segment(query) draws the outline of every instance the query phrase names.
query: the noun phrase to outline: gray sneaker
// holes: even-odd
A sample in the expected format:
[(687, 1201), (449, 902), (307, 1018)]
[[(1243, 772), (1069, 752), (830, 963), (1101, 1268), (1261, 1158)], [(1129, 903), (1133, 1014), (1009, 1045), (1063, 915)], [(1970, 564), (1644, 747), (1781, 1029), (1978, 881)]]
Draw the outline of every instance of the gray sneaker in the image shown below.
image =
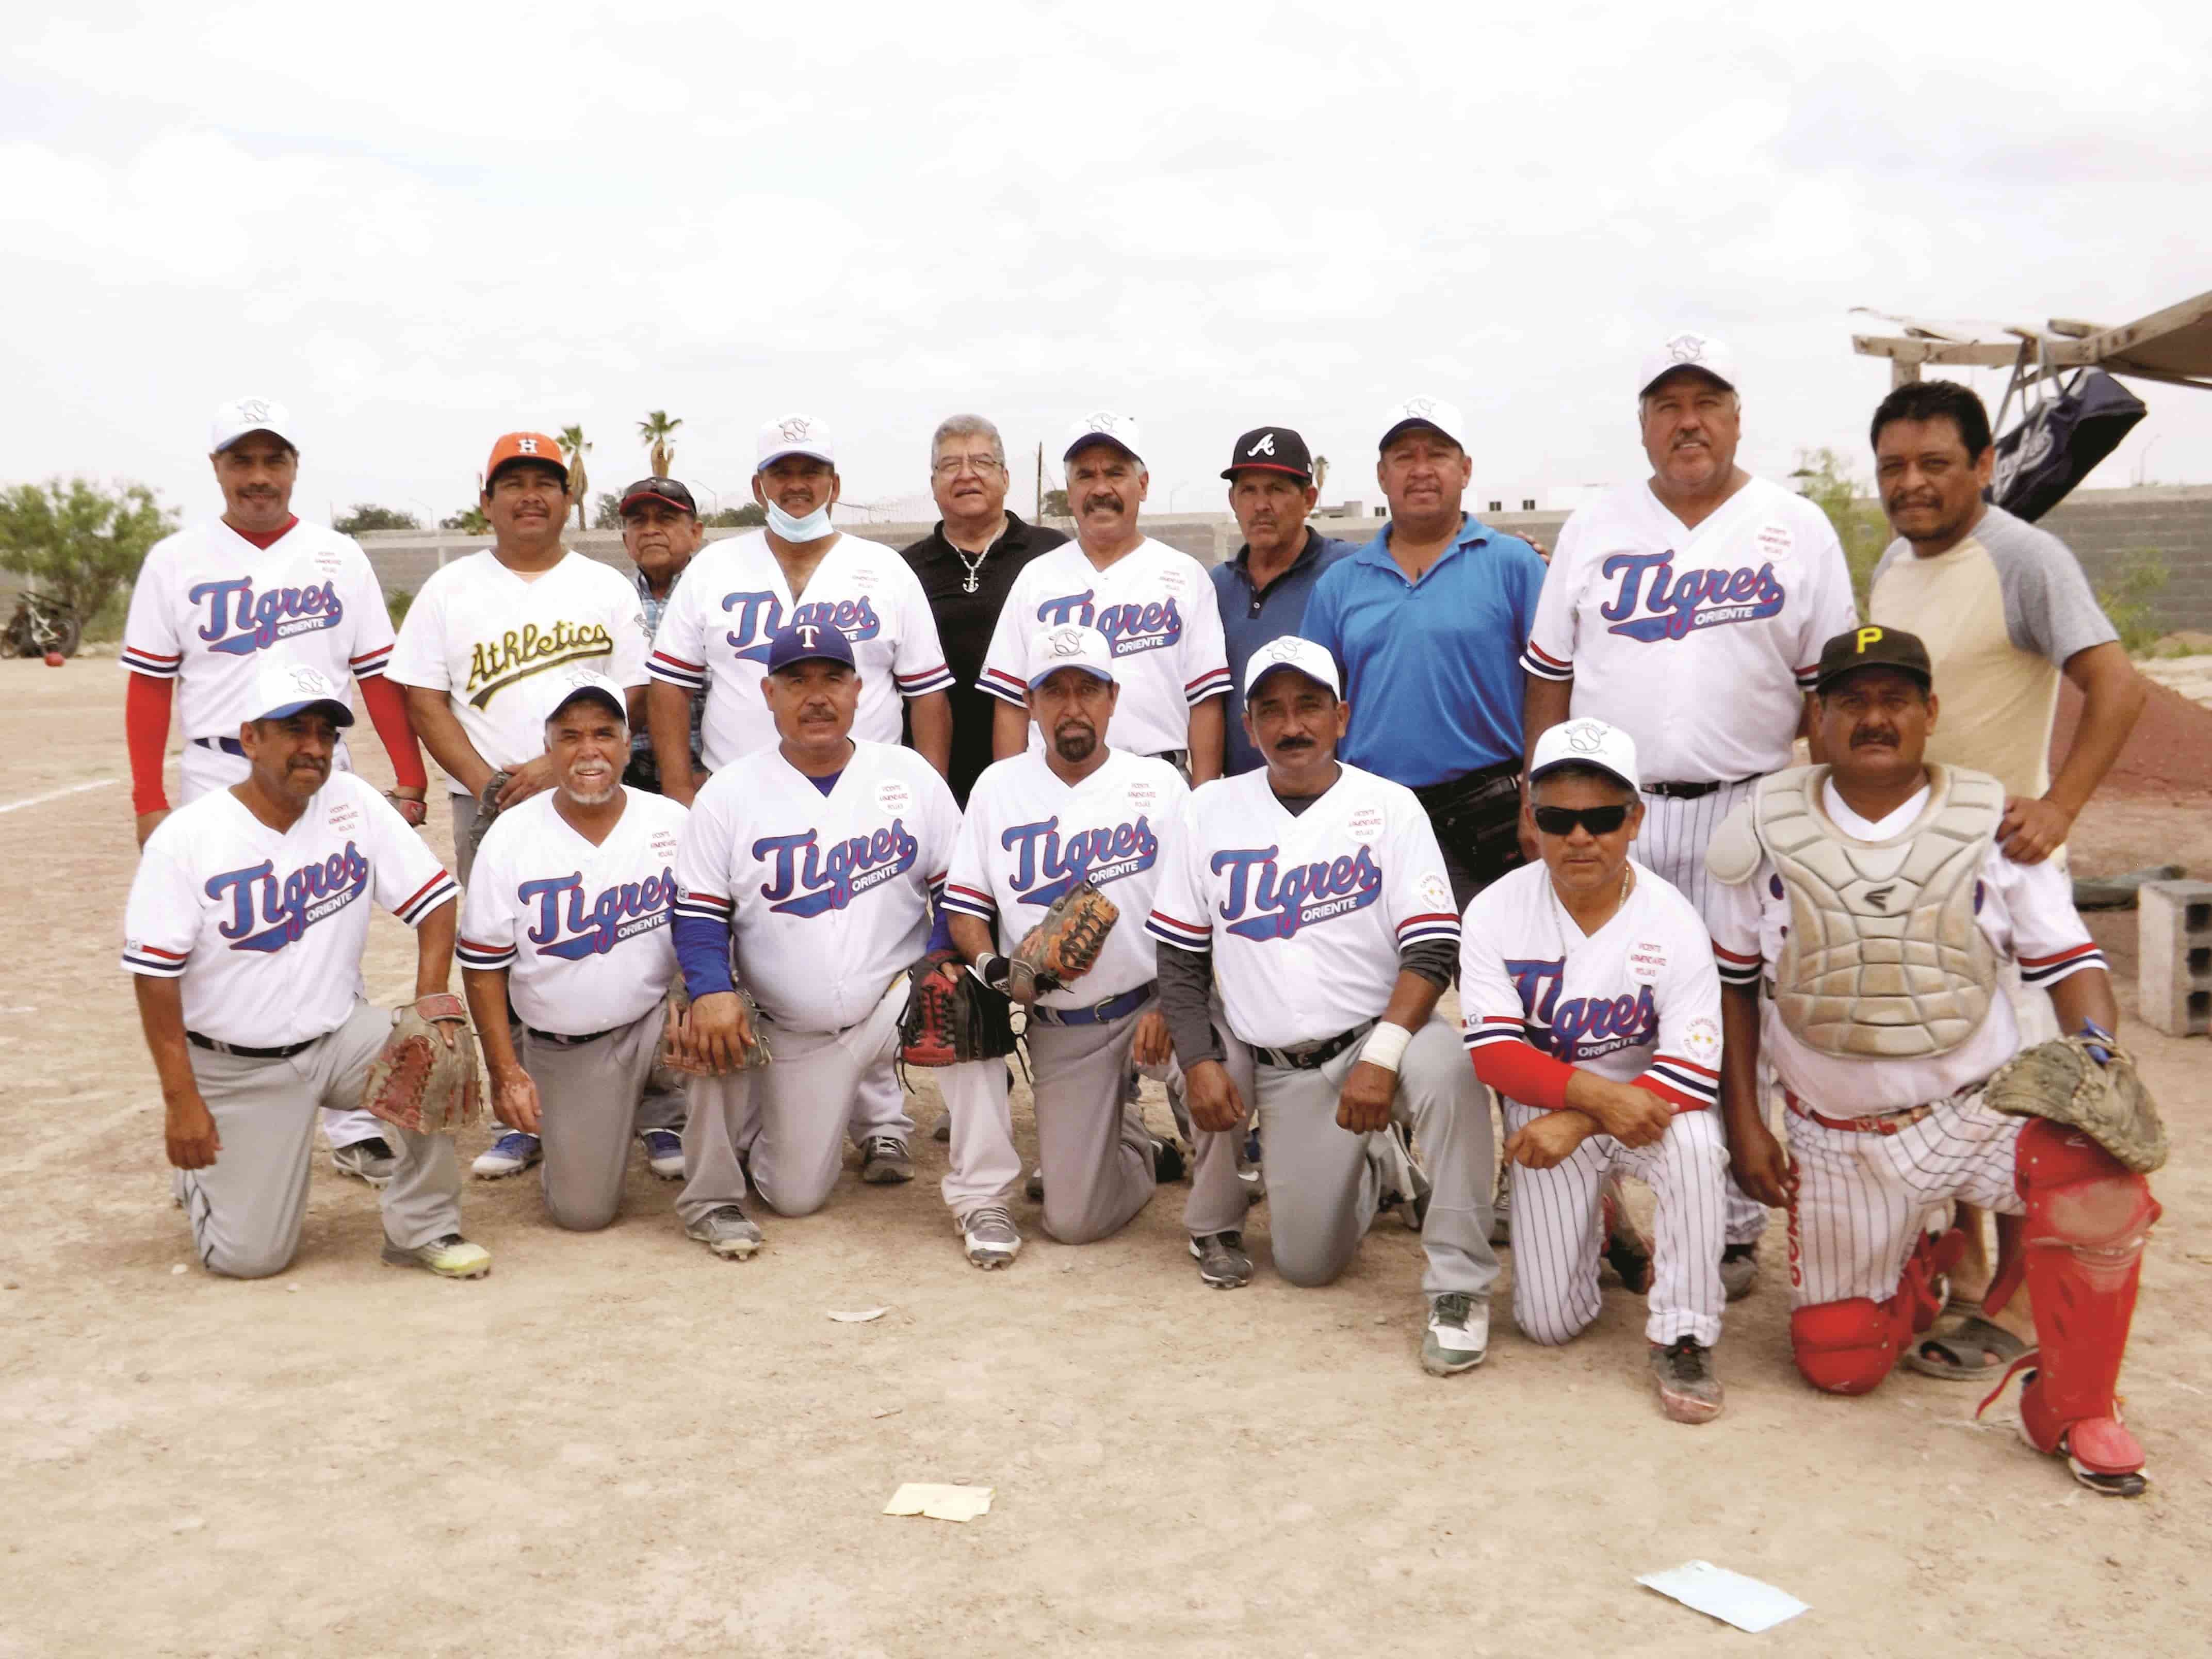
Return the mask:
[(1212, 1288), (1237, 1288), (1248, 1284), (1253, 1273), (1253, 1263), (1243, 1249), (1241, 1233), (1231, 1231), (1190, 1238), (1189, 1253), (1197, 1262), (1201, 1282)]
[(1686, 1336), (1670, 1345), (1650, 1344), (1650, 1364), (1664, 1413), (1672, 1421), (1699, 1425), (1711, 1420), (1722, 1413), (1723, 1389), (1711, 1367), (1711, 1351)]
[(710, 1212), (698, 1221), (686, 1225), (686, 1237), (703, 1243), (720, 1258), (743, 1261), (757, 1252), (764, 1243), (764, 1236), (738, 1204), (726, 1204)]
[(1487, 1304), (1476, 1304), (1468, 1293), (1453, 1292), (1439, 1296), (1433, 1301), (1424, 1338), (1421, 1358), (1424, 1370), (1432, 1376), (1448, 1376), (1480, 1366), (1486, 1354), (1489, 1318)]
[(1728, 1301), (1734, 1302), (1747, 1297), (1755, 1286), (1758, 1273), (1757, 1247), (1754, 1242), (1725, 1246), (1719, 1265), (1719, 1273)]
[(915, 1172), (907, 1146), (892, 1135), (878, 1135), (869, 1138), (861, 1146), (860, 1179), (868, 1184), (884, 1185), (908, 1183), (914, 1179)]
[(391, 1146), (381, 1138), (373, 1138), (333, 1150), (331, 1160), (334, 1168), (340, 1175), (355, 1177), (378, 1189), (387, 1184), (396, 1173), (396, 1157)]
[(994, 1270), (1012, 1263), (1024, 1243), (1006, 1207), (998, 1205), (988, 1205), (976, 1210), (963, 1223), (956, 1221), (956, 1228), (962, 1233), (966, 1255), (971, 1264), (983, 1270)]

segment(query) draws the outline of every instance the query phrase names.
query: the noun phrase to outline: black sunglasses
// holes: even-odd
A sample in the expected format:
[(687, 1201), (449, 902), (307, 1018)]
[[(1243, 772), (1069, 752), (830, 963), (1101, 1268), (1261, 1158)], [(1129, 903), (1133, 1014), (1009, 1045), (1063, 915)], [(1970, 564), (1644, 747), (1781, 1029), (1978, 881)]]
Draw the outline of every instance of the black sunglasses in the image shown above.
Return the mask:
[(1578, 824), (1595, 836), (1602, 836), (1620, 830), (1631, 809), (1626, 804), (1583, 809), (1573, 809), (1558, 806), (1537, 805), (1532, 811), (1536, 827), (1545, 834), (1559, 836), (1570, 836)]

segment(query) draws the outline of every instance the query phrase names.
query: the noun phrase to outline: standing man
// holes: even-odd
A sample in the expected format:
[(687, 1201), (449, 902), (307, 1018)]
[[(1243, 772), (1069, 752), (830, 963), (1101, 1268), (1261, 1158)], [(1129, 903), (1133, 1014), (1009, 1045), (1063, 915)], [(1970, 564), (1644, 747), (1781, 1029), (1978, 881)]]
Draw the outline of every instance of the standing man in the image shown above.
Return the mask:
[[(625, 688), (633, 722), (641, 711), (647, 635), (637, 592), (615, 569), (563, 547), (568, 472), (557, 441), (541, 433), (517, 432), (499, 438), (487, 462), (481, 502), (495, 535), (495, 545), (437, 569), (423, 585), (404, 619), (388, 672), (406, 689), (413, 723), (448, 779), (457, 870), (465, 886), (481, 838), (499, 813), (552, 786), (555, 763), (546, 752), (539, 677), (568, 667), (593, 667)], [(477, 1178), (501, 1179), (535, 1165), (543, 1152), (537, 1135), (509, 1128), (471, 1166)]]
[[(1422, 1231), (1429, 1308), (1421, 1362), (1431, 1375), (1450, 1376), (1479, 1365), (1486, 1352), (1489, 1292), (1498, 1267), (1487, 1240), (1491, 1134), (1488, 1106), (1449, 1027), (1433, 1014), (1458, 956), (1461, 932), (1436, 837), (1407, 789), (1336, 760), (1347, 719), (1332, 658), (1312, 642), (1286, 637), (1259, 650), (1247, 671), (1245, 722), (1267, 766), (1194, 793), (1146, 926), (1159, 943), (1163, 998), (1194, 1123), (1217, 1134), (1236, 1130), (1249, 1108), (1231, 1080), (1207, 1007), (1216, 970), (1230, 1032), (1252, 1049), (1277, 1270), (1294, 1285), (1326, 1285), (1344, 1271), (1378, 1209), (1399, 1198)], [(1223, 1287), (1243, 1283), (1251, 1270), (1237, 1234), (1245, 1202), (1230, 1159), (1215, 1158), (1215, 1231), (1190, 1242), (1204, 1281)], [(1420, 1194), (1401, 1137), (1410, 1123), (1434, 1189)]]
[[(392, 1033), (392, 1016), (359, 998), (370, 899), (417, 932), (416, 1000), (447, 992), (454, 936), (454, 884), (410, 825), (365, 782), (332, 767), (339, 733), (354, 718), (335, 683), (313, 667), (268, 658), (257, 665), (236, 737), (249, 767), (245, 780), (201, 795), (170, 816), (149, 836), (128, 898), (124, 956), (165, 1102), (167, 1151), (203, 1265), (222, 1276), (262, 1279), (284, 1270), (296, 1254), (307, 1195), (314, 1109), (359, 1105), (369, 1067)], [(385, 1126), (394, 1167), (380, 1189), (385, 1261), (462, 1279), (483, 1276), (491, 1256), (459, 1234), (459, 1169), (450, 1138)]]
[(978, 415), (953, 415), (940, 424), (932, 440), (931, 489), (942, 516), (931, 534), (901, 550), (925, 592), (952, 681), (947, 690), (951, 724), (951, 759), (946, 778), (957, 801), (964, 810), (977, 777), (992, 763), (994, 700), (978, 686), (989, 641), (1015, 579), (1036, 557), (1068, 540), (1058, 529), (1029, 525), (1004, 507), (1009, 481), (1003, 441), (995, 425)]
[(1068, 499), (1077, 523), (1077, 540), (1034, 559), (1016, 578), (996, 626), (978, 685), (997, 699), (994, 750), (1001, 760), (1046, 744), (1041, 733), (1033, 739), (1026, 696), (1036, 665), (1030, 654), (1042, 631), (1073, 623), (1099, 630), (1113, 647), (1119, 688), (1115, 733), (1127, 752), (1167, 759), (1198, 784), (1220, 775), (1223, 761), (1223, 700), (1230, 688), (1218, 607), (1203, 568), (1195, 560), (1142, 534), (1138, 516), (1150, 484), (1133, 418), (1100, 411), (1074, 422), (1064, 451)]
[(1318, 535), (1306, 521), (1318, 498), (1310, 453), (1301, 434), (1285, 427), (1262, 427), (1240, 436), (1222, 477), (1229, 483), (1228, 501), (1245, 540), (1233, 558), (1210, 569), (1221, 617), (1232, 689), (1226, 702), (1225, 776), (1258, 769), (1264, 763), (1243, 729), (1241, 684), (1253, 652), (1278, 637), (1298, 634), (1313, 588), (1324, 570), (1357, 550), (1353, 544)]
[[(1808, 726), (1809, 684), (1822, 642), (1856, 621), (1848, 568), (1832, 526), (1814, 503), (1736, 466), (1741, 408), (1734, 356), (1719, 340), (1680, 332), (1646, 356), (1638, 374), (1638, 408), (1650, 479), (1615, 489), (1572, 515), (1562, 531), (1521, 661), (1526, 673), (1528, 743), (1571, 716), (1604, 720), (1632, 736), (1644, 774), (1639, 859), (1701, 908), (1710, 890), (1704, 860), (1713, 831), (1759, 778), (1792, 764), (1794, 738)], [(1730, 1185), (1723, 1274), (1732, 1299), (1753, 1288), (1765, 1212)]]
[[(702, 544), (703, 536), (694, 497), (687, 487), (673, 478), (653, 477), (635, 482), (623, 495), (619, 506), (624, 548), (636, 569), (635, 584), (648, 637), (655, 635), (677, 581)], [(641, 721), (631, 734), (632, 755), (623, 781), (627, 787), (660, 793), (659, 773), (649, 732)], [(695, 784), (701, 777), (701, 700), (691, 703), (690, 755)]]
[[(725, 1259), (749, 1258), (764, 1240), (743, 1206), (747, 1181), (779, 1214), (803, 1216), (822, 1207), (836, 1180), (848, 1122), (887, 1126), (862, 1142), (862, 1180), (884, 1185), (886, 1160), (911, 1179), (901, 1086), (893, 1066), (909, 966), (921, 957), (957, 830), (958, 813), (941, 775), (914, 750), (851, 737), (863, 690), (851, 641), (825, 618), (793, 623), (772, 639), (763, 688), (781, 740), (718, 770), (698, 794), (678, 852), (676, 943), (692, 1004), (688, 1023), (696, 1055), (716, 1073), (694, 1079), (685, 1142), (687, 1178), (677, 1206), (688, 1235)], [(736, 993), (740, 981), (760, 1010), (756, 1030)], [(764, 1040), (767, 1066), (746, 1069), (746, 1052)]]
[(1534, 614), (1546, 567), (1526, 541), (1491, 530), (1461, 508), (1472, 474), (1463, 418), (1455, 404), (1422, 396), (1396, 406), (1385, 416), (1376, 473), (1391, 518), (1375, 539), (1323, 574), (1308, 603), (1301, 633), (1326, 648), (1340, 666), (1352, 720), (1342, 751), (1346, 763), (1412, 788), (1434, 829), (1450, 880), (1455, 917), (1482, 887), (1523, 861), (1518, 836), (1522, 753), (1522, 688), (1516, 656)]
[(664, 612), (650, 661), (653, 738), (667, 793), (688, 805), (696, 792), (688, 777), (678, 783), (690, 739), (691, 699), (705, 694), (702, 754), (710, 774), (777, 741), (777, 729), (762, 697), (763, 671), (773, 639), (787, 627), (815, 623), (836, 627), (852, 645), (860, 695), (854, 730), (862, 742), (897, 743), (903, 702), (911, 719), (915, 746), (942, 775), (949, 763), (951, 722), (946, 690), (951, 683), (928, 606), (914, 574), (892, 550), (834, 530), (830, 513), (841, 491), (833, 434), (816, 417), (795, 414), (769, 421), (758, 432), (753, 494), (767, 512), (765, 528), (715, 543), (700, 555)]
[[(210, 436), (210, 461), (226, 507), (218, 520), (183, 529), (150, 550), (134, 586), (119, 661), (130, 675), (125, 716), (140, 847), (168, 814), (162, 770), (175, 687), (185, 743), (180, 762), (181, 802), (244, 781), (251, 769), (237, 729), (257, 712), (251, 708), (259, 667), (275, 659), (316, 668), (346, 697), (356, 684), (391, 760), (397, 785), (386, 799), (412, 827), (424, 823), (427, 777), (402, 690), (385, 677), (394, 637), (380, 583), (353, 539), (301, 520), (289, 509), (300, 462), (294, 420), (283, 404), (246, 398), (217, 407)], [(380, 1120), (362, 1110), (328, 1110), (321, 1117), (336, 1170), (379, 1188), (392, 1177), (396, 1155)], [(350, 769), (343, 738), (331, 757), (335, 769)]]

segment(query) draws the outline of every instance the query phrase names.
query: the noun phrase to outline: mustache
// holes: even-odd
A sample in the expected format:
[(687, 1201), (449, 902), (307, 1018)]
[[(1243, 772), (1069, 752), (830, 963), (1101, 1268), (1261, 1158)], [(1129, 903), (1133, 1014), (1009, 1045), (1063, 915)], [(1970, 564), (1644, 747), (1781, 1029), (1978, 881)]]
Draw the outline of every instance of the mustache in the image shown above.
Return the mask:
[(1276, 745), (1278, 751), (1310, 749), (1316, 746), (1316, 740), (1309, 736), (1299, 735), (1284, 738)]
[(1116, 512), (1126, 510), (1123, 499), (1115, 492), (1098, 492), (1085, 497), (1083, 503), (1083, 510), (1086, 512), (1099, 508)]
[(1850, 745), (1854, 748), (1863, 746), (1880, 746), (1896, 747), (1900, 740), (1894, 732), (1877, 729), (1872, 729), (1854, 732)]

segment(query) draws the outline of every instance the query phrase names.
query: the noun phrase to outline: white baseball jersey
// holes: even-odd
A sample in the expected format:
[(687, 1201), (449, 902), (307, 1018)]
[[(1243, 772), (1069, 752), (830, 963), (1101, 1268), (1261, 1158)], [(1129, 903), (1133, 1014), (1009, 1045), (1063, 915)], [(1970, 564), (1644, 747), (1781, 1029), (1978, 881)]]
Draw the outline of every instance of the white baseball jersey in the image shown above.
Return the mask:
[(126, 903), (123, 966), (135, 975), (180, 979), (185, 1028), (217, 1041), (271, 1048), (319, 1037), (344, 1024), (356, 1005), (370, 898), (411, 927), (456, 896), (455, 884), (420, 837), (373, 787), (350, 773), (333, 773), (289, 830), (281, 834), (261, 822), (228, 789), (215, 791), (172, 812), (146, 842)]
[(1470, 902), (1462, 925), (1460, 994), (1464, 1043), (1472, 1055), (1487, 1045), (1518, 1042), (1614, 1082), (1640, 1082), (1682, 1110), (1699, 1110), (1717, 1103), (1722, 1044), (1720, 986), (1707, 927), (1695, 908), (1673, 886), (1632, 860), (1634, 886), (1626, 902), (1596, 933), (1586, 935), (1559, 902), (1546, 865), (1527, 865), (1498, 879)]
[(1711, 781), (1761, 775), (1786, 767), (1823, 643), (1857, 622), (1848, 570), (1834, 531), (1816, 504), (1755, 477), (1693, 530), (1685, 527), (1644, 482), (1616, 488), (1568, 519), (1550, 564), (1522, 664), (1532, 677), (1572, 683), (1571, 714), (1604, 719), (1633, 737), (1645, 781)]
[[(1762, 998), (1761, 1048), (1786, 1086), (1814, 1109), (1839, 1117), (1887, 1112), (1942, 1098), (1983, 1080), (2018, 1051), (2021, 1036), (2009, 999), (1999, 988), (1980, 1026), (1963, 1043), (1942, 1054), (1920, 1058), (1872, 1060), (1830, 1055), (1811, 1048), (1789, 1030), (1771, 999)], [(2075, 973), (2107, 964), (2073, 905), (2070, 880), (2056, 861), (2016, 865), (1992, 841), (1979, 873), (1975, 907), (1977, 924), (2001, 961), (2016, 958), (2025, 984), (2046, 989)], [(1707, 899), (1719, 972), (1729, 984), (1758, 985), (1767, 965), (1778, 961), (1790, 921), (1790, 902), (1771, 861), (1763, 858), (1752, 880), (1738, 886), (1713, 883)], [(1831, 781), (1824, 786), (1823, 804), (1834, 825), (1849, 836), (1869, 842), (1902, 835), (1928, 805), (1926, 787), (1877, 823), (1852, 812)]]
[(623, 812), (604, 842), (595, 846), (560, 817), (553, 789), (535, 795), (496, 818), (477, 854), (460, 918), (457, 956), (465, 969), (509, 969), (508, 991), (514, 1009), (527, 1026), (570, 1037), (599, 1033), (635, 1022), (665, 995), (677, 971), (672, 921), (676, 889), (675, 866), (686, 809), (665, 796), (627, 789)]
[(771, 745), (718, 769), (697, 795), (683, 835), (678, 862), (677, 915), (714, 921), (734, 933), (736, 975), (771, 1020), (800, 1032), (842, 1031), (873, 1012), (891, 981), (923, 954), (933, 896), (943, 883), (957, 830), (959, 811), (943, 778), (914, 750), (856, 739), (854, 754), (826, 796)]
[(1088, 879), (1121, 912), (1093, 968), (1073, 985), (1040, 996), (1041, 1005), (1058, 1008), (1087, 1007), (1155, 981), (1158, 945), (1143, 927), (1162, 874), (1163, 849), (1181, 822), (1189, 791), (1180, 773), (1167, 763), (1116, 750), (1089, 776), (1072, 786), (1058, 778), (1042, 755), (1031, 751), (989, 766), (979, 777), (960, 828), (945, 891), (946, 908), (995, 924), (999, 950), (1008, 952), (1076, 881)]
[(313, 667), (339, 687), (385, 672), (395, 642), (381, 588), (364, 555), (351, 538), (301, 521), (264, 550), (217, 520), (185, 528), (161, 540), (149, 552), (134, 585), (119, 660), (125, 670), (156, 679), (180, 679), (178, 721), (185, 738), (236, 739), (240, 726), (260, 712), (252, 707), (255, 674), (269, 650)]
[[(978, 689), (1018, 706), (1024, 704), (1029, 678), (1040, 665), (1031, 659), (1036, 637), (1047, 629), (1071, 623), (1095, 628), (1110, 641), (1120, 690), (1112, 721), (1114, 745), (1147, 757), (1189, 747), (1189, 708), (1231, 690), (1222, 622), (1213, 585), (1203, 568), (1188, 556), (1148, 538), (1102, 573), (1073, 540), (1039, 556), (1024, 567), (1012, 583), (987, 652)], [(1032, 726), (1030, 747), (1041, 750), (1043, 738)]]
[(702, 728), (702, 759), (711, 772), (779, 739), (761, 689), (770, 640), (785, 627), (807, 623), (836, 626), (852, 646), (862, 689), (851, 735), (857, 740), (896, 744), (901, 738), (903, 698), (919, 697), (952, 685), (932, 612), (919, 580), (896, 550), (854, 536), (840, 535), (806, 582), (803, 601), (796, 599), (763, 532), (755, 532), (710, 544), (687, 567), (663, 613), (648, 665), (653, 678), (708, 696)]
[(1443, 858), (1427, 816), (1409, 789), (1348, 765), (1340, 765), (1337, 783), (1295, 817), (1277, 800), (1264, 769), (1207, 783), (1193, 793), (1146, 925), (1158, 940), (1185, 949), (1212, 951), (1229, 1026), (1245, 1042), (1279, 1048), (1329, 1039), (1384, 1012), (1399, 975), (1402, 947), (1425, 940), (1460, 941), (1460, 925)]
[[(538, 674), (562, 665), (580, 665), (605, 674), (624, 688), (645, 684), (647, 632), (635, 586), (617, 570), (572, 550), (535, 577), (517, 574), (485, 549), (434, 571), (415, 598), (404, 622), (386, 672), (404, 685), (444, 691), (464, 732), (482, 759), (495, 769), (512, 770), (545, 752)], [(468, 793), (460, 781), (448, 780), (452, 793)]]

